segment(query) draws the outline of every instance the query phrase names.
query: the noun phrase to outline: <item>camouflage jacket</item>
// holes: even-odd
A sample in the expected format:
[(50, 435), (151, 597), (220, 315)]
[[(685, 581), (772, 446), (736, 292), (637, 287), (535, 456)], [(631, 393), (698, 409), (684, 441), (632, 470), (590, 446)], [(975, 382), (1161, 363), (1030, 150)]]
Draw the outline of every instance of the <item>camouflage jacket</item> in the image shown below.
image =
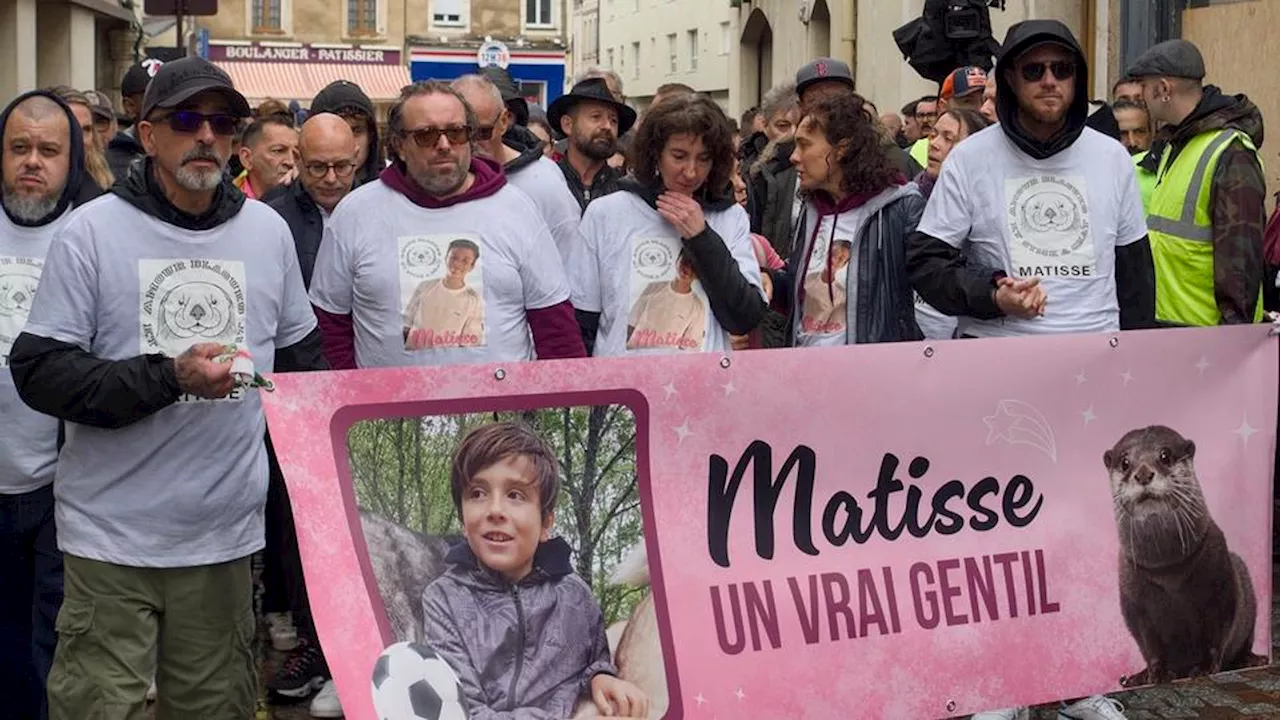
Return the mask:
[[(1220, 157), (1212, 181), (1210, 200), (1214, 262), (1215, 298), (1224, 324), (1249, 323), (1253, 321), (1264, 277), (1263, 236), (1266, 222), (1265, 201), (1265, 179), (1257, 156), (1237, 140), (1232, 142)], [(1263, 118), (1259, 110), (1245, 95), (1226, 96), (1215, 86), (1205, 86), (1203, 99), (1181, 124), (1164, 128), (1142, 166), (1154, 172), (1158, 169), (1162, 153), (1169, 152), (1171, 163), (1191, 139), (1203, 133), (1232, 127), (1248, 135), (1256, 147), (1261, 148), (1264, 136)]]
[(422, 593), (426, 641), (451, 666), (460, 678), (469, 720), (544, 720), (570, 718), (579, 699), (590, 695), (590, 680), (599, 673), (616, 674), (608, 646), (601, 610), (586, 583), (571, 571), (569, 546), (561, 537), (539, 544), (532, 574), (514, 585), (479, 563), (465, 541), (457, 545), (446, 555), (447, 570)]

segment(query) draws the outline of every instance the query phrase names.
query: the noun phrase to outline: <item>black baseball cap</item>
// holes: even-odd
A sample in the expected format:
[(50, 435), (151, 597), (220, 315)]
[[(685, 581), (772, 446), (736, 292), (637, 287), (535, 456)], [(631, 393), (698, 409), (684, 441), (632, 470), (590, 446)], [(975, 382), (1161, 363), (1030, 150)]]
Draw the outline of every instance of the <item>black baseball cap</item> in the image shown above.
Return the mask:
[(229, 75), (205, 59), (193, 55), (165, 63), (157, 70), (146, 89), (139, 119), (147, 119), (156, 108), (174, 108), (203, 92), (216, 92), (222, 95), (229, 101), (232, 113), (241, 118), (250, 117), (252, 113), (248, 102), (235, 88)]
[(151, 79), (163, 64), (159, 59), (149, 58), (132, 65), (126, 73), (121, 83), (121, 97), (130, 97), (144, 94)]

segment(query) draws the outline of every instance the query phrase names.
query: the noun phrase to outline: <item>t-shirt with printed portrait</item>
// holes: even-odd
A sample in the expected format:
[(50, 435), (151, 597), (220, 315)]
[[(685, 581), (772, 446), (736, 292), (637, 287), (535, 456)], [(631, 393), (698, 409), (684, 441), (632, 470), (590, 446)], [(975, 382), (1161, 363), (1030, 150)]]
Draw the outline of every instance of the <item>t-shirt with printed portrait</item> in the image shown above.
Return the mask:
[[(247, 199), (237, 215), (210, 230), (188, 230), (165, 223), (110, 194), (76, 209), (51, 247), (25, 332), (77, 346), (104, 360), (123, 360), (150, 353), (175, 357), (198, 343), (234, 344), (249, 349), (258, 372), (271, 372), (276, 350), (296, 344), (316, 329), (316, 318), (307, 301), (292, 235), (285, 221), (266, 204)], [(184, 395), (174, 404), (123, 428), (107, 429), (69, 423), (56, 472), (55, 495), (60, 549), (76, 556), (128, 566), (181, 567), (212, 564), (245, 557), (263, 547), (267, 470), (264, 415), (258, 390), (241, 389), (217, 401)]]
[(1002, 269), (1013, 277), (1039, 278), (1048, 299), (1044, 316), (1030, 320), (1008, 317), (991, 320), (965, 319), (965, 333), (980, 337), (1062, 333), (1110, 332), (1119, 330), (1119, 305), (1116, 295), (1115, 248), (1136, 242), (1147, 234), (1145, 216), (1131, 159), (1121, 144), (1087, 127), (1071, 146), (1046, 159), (1034, 159), (1017, 148), (997, 125), (974, 134), (949, 154), (919, 225), (919, 230), (968, 253), (972, 264)]
[(510, 184), (491, 195), (439, 208), (423, 208), (380, 181), (367, 184), (349, 194), (334, 212), (325, 231), (310, 290), (312, 302), (324, 312), (352, 316), (358, 367), (433, 365), (529, 360), (535, 356), (525, 310), (551, 307), (568, 299), (569, 289), (558, 249), (530, 198)]

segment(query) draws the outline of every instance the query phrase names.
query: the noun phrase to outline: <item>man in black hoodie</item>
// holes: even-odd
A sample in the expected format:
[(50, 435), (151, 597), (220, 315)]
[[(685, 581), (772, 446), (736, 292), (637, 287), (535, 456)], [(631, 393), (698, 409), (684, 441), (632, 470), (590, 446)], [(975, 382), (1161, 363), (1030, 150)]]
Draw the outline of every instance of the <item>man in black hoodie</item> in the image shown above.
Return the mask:
[(55, 510), (65, 569), (65, 599), (58, 619), (59, 645), (47, 683), (51, 719), (89, 718), (108, 706), (118, 716), (141, 716), (152, 676), (159, 689), (159, 717), (249, 717), (257, 697), (250, 555), (263, 548), (263, 513), (268, 477), (265, 420), (258, 391), (231, 374), (230, 353), (247, 350), (262, 371), (322, 368), (318, 330), (306, 296), (287, 224), (265, 205), (245, 199), (222, 174), (237, 123), (250, 109), (224, 72), (199, 57), (166, 62), (146, 89), (136, 131), (149, 157), (104, 197), (70, 217), (51, 247), (25, 328), (11, 347), (10, 366), (18, 393), (28, 406), (70, 424), (56, 470)]
[[(0, 414), (6, 429), (0, 437), (0, 555), (0, 575), (7, 585), (0, 597), (0, 684), (5, 690), (7, 715), (19, 718), (43, 718), (45, 686), (56, 643), (55, 618), (63, 597), (63, 565), (56, 538), (53, 486), (61, 426), (56, 418), (36, 412), (21, 402), (10, 375), (0, 376)], [(0, 115), (2, 186), (0, 190), (0, 255), (5, 281), (0, 287), (0, 357), (7, 366), (12, 342), (24, 325), (50, 244), (65, 224), (69, 209), (97, 195), (97, 186), (85, 175), (83, 135), (69, 107), (52, 93), (39, 91), (19, 96)]]
[(346, 120), (355, 136), (357, 147), (357, 172), (354, 184), (357, 187), (377, 178), (386, 165), (379, 139), (376, 115), (372, 101), (357, 84), (346, 80), (338, 80), (325, 87), (313, 99), (309, 110), (310, 114), (326, 112), (336, 114)]
[[(908, 271), (915, 290), (931, 305), (948, 315), (970, 317), (965, 334), (982, 337), (1081, 332), (1104, 332), (1152, 326), (1154, 311), (1154, 284), (1150, 250), (1139, 191), (1128, 154), (1119, 143), (1087, 127), (1087, 66), (1079, 45), (1066, 26), (1056, 21), (1030, 20), (1011, 27), (995, 70), (999, 124), (973, 135), (950, 154), (917, 231), (908, 241)], [(1000, 270), (982, 275), (967, 268), (966, 261)]]
[(121, 91), (124, 113), (134, 125), (118, 132), (108, 143), (106, 153), (108, 163), (116, 180), (127, 176), (129, 165), (146, 154), (136, 134), (136, 128), (143, 97), (148, 84), (158, 69), (163, 63), (156, 59), (147, 59), (141, 63), (133, 65), (127, 72), (121, 83)]
[(515, 122), (509, 105), (505, 103), (499, 88), (487, 78), (479, 75), (467, 75), (454, 80), (452, 85), (470, 104), (477, 117), (478, 126), (474, 142), (478, 153), (501, 163), (509, 182), (529, 196), (549, 228), (563, 261), (567, 264), (570, 251), (576, 245), (580, 218), (580, 208), (561, 171), (554, 162), (544, 157), (540, 141), (531, 131)]

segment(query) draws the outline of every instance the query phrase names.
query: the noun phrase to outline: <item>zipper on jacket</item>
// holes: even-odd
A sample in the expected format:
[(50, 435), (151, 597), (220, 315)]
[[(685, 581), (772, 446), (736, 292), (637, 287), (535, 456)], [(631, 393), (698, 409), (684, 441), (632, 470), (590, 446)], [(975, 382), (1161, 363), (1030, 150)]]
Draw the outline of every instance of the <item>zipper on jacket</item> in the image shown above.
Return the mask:
[(518, 635), (518, 645), (513, 674), (508, 695), (508, 699), (514, 702), (518, 683), (522, 670), (526, 640), (523, 608), (518, 585), (511, 585), (511, 592), (517, 613)]

